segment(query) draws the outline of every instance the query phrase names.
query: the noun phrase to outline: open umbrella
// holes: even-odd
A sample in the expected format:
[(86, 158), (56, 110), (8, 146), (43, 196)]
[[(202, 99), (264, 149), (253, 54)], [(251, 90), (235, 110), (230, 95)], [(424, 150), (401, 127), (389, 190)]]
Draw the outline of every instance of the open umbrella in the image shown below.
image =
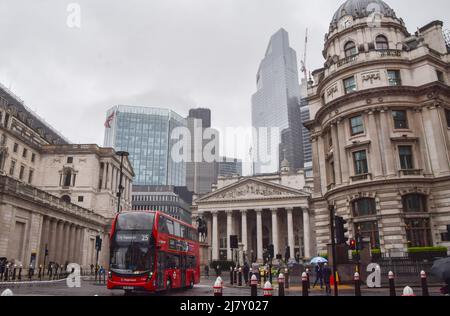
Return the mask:
[(327, 263), (328, 261), (328, 260), (322, 257), (314, 257), (310, 262), (310, 264), (314, 264)]
[(446, 258), (445, 258), (437, 260), (433, 263), (433, 265), (431, 269), (431, 273), (435, 276), (442, 279), (443, 281), (450, 280), (450, 257)]

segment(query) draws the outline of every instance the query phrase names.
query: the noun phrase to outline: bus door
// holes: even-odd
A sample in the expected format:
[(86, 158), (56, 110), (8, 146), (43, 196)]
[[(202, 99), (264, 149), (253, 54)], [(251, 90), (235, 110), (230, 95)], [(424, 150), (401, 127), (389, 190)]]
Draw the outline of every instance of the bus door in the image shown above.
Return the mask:
[(161, 251), (159, 251), (157, 261), (158, 259), (157, 266), (157, 283), (156, 287), (159, 289), (164, 289), (165, 287), (164, 276), (165, 278), (165, 265), (166, 267), (165, 260), (165, 253)]
[(186, 253), (181, 253), (180, 258), (180, 265), (181, 283), (181, 287), (185, 287), (186, 285)]

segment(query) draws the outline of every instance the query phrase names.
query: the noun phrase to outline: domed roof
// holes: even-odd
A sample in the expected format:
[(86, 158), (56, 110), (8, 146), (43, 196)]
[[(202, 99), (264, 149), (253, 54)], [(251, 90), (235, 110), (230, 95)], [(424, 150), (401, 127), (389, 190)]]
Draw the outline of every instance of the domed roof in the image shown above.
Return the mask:
[(387, 17), (397, 18), (393, 9), (382, 0), (348, 0), (340, 6), (334, 15), (331, 24), (333, 25), (337, 24), (342, 17), (350, 15), (354, 18), (360, 18), (367, 17), (373, 12), (378, 12), (382, 14)]

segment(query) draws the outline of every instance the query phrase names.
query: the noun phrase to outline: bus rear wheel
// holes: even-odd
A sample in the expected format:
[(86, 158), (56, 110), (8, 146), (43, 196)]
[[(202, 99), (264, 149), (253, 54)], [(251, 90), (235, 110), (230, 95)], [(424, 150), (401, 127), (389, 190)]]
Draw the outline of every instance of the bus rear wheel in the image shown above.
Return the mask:
[(191, 275), (189, 284), (187, 288), (189, 289), (193, 289), (194, 287), (195, 282), (194, 281), (194, 275)]

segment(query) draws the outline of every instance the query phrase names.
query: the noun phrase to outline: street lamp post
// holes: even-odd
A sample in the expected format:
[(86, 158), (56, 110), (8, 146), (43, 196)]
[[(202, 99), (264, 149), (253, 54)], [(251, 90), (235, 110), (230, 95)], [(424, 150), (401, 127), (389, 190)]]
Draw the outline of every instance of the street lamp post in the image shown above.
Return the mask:
[(118, 200), (117, 209), (117, 213), (120, 213), (120, 209), (121, 199), (123, 189), (124, 189), (122, 185), (123, 175), (123, 163), (124, 157), (128, 157), (129, 155), (129, 153), (124, 151), (120, 151), (116, 152), (116, 154), (121, 157), (120, 164), (120, 172), (119, 185), (117, 194)]

